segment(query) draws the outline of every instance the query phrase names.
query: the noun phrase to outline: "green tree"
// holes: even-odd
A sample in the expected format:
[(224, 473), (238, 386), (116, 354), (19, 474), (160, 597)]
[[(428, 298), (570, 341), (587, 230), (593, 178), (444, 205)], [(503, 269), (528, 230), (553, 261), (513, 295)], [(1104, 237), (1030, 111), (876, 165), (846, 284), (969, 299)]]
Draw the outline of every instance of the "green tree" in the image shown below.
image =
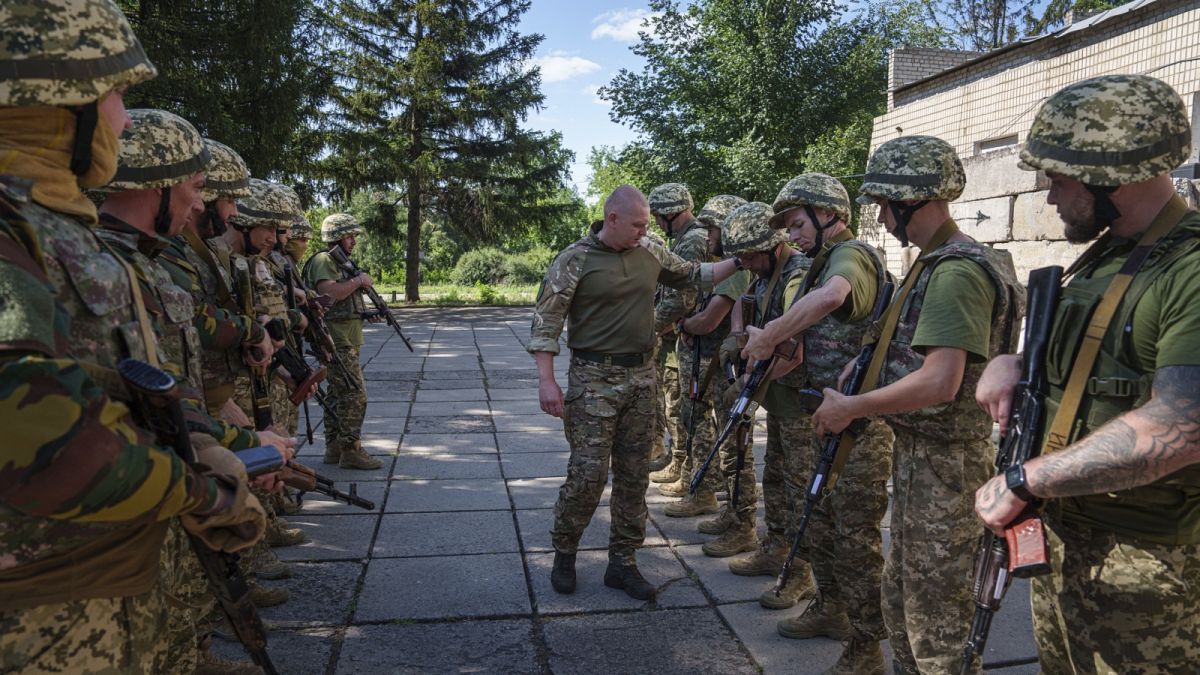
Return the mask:
[(571, 156), (557, 137), (521, 128), (527, 113), (542, 103), (539, 72), (525, 67), (543, 36), (519, 34), (517, 24), (530, 3), (526, 0), (329, 0), (324, 10), (329, 28), (330, 65), (338, 77), (320, 138), (329, 153), (320, 166), (324, 182), (343, 198), (359, 189), (402, 189), (406, 208), (406, 293), (409, 300), (419, 300), (418, 275), (422, 223), (428, 210), (443, 218), (448, 226), (474, 239), (487, 240), (524, 222), (553, 218), (554, 205), (538, 209), (538, 200), (552, 195), (563, 182)]

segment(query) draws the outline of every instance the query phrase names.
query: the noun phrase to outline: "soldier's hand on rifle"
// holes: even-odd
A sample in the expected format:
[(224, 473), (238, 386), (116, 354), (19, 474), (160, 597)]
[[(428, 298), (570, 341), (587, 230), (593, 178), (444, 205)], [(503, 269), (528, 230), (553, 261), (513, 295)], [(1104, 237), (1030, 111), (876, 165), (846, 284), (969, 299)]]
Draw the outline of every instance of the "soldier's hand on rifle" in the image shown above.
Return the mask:
[(227, 449), (213, 443), (195, 447), (197, 466), (205, 476), (215, 478), (219, 492), (217, 502), (208, 510), (181, 514), (181, 522), (188, 531), (201, 539), (210, 549), (228, 552), (236, 552), (251, 546), (261, 538), (266, 529), (266, 514), (258, 500), (249, 492), (245, 467), (237, 457)]
[(746, 329), (747, 338), (744, 347), (741, 352), (741, 357), (751, 361), (762, 360), (770, 358), (774, 351), (775, 345), (768, 342), (762, 329), (749, 325)]
[(855, 367), (856, 360), (851, 360), (845, 365), (838, 378), (837, 385), (839, 392), (844, 386), (845, 381), (849, 378)]
[(247, 365), (253, 368), (265, 368), (270, 362), (275, 350), (274, 344), (264, 330), (262, 341), (256, 344), (243, 344), (243, 358)]
[(295, 302), (296, 306), (307, 306), (308, 302), (308, 297), (306, 293), (303, 289), (293, 288), (293, 295), (295, 298)]
[(284, 436), (273, 431), (269, 430), (261, 430), (256, 433), (262, 445), (270, 445), (277, 449), (285, 462), (294, 458), (295, 454), (295, 446), (297, 442), (296, 438)]
[(252, 422), (246, 414), (232, 399), (228, 399), (219, 412), (219, 417), (224, 421), (232, 425), (240, 427), (252, 427)]
[(312, 302), (308, 306), (309, 310), (314, 312), (318, 318), (323, 318), (327, 310), (334, 302), (332, 297), (327, 294), (322, 294), (314, 297)]
[(563, 393), (561, 388), (554, 379), (544, 379), (539, 382), (539, 400), (541, 409), (548, 414), (560, 418), (563, 416), (564, 408)]
[(823, 403), (813, 415), (812, 420), (818, 436), (822, 437), (827, 434), (839, 434), (858, 417), (853, 408), (853, 400), (858, 397), (847, 397), (834, 388), (824, 388), (823, 393)]
[(1000, 355), (991, 360), (987, 365), (979, 381), (976, 391), (976, 401), (992, 418), (995, 422), (999, 423), (1001, 435), (1007, 434), (1011, 412), (1013, 394), (1021, 375), (1022, 359), (1021, 355)]
[(373, 287), (373, 280), (368, 274), (364, 272), (360, 272), (355, 278), (358, 283), (359, 288), (368, 287)]
[(384, 323), (387, 319), (381, 314), (372, 314), (367, 320), (368, 322), (373, 324)]
[[(1008, 489), (1005, 476), (1000, 475), (992, 478), (977, 490), (975, 504), (976, 514), (986, 527), (1003, 538), (1005, 527), (1018, 517), (1027, 508), (1027, 503)], [(1027, 481), (1026, 488), (1031, 488)]]

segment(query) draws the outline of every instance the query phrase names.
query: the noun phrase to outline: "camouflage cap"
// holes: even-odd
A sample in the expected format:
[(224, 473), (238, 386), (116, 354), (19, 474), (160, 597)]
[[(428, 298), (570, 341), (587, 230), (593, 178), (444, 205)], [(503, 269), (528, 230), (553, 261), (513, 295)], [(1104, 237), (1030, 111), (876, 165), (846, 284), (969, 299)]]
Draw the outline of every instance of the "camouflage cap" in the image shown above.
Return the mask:
[(772, 206), (775, 214), (770, 221), (771, 227), (784, 228), (784, 214), (792, 209), (804, 206), (826, 209), (835, 213), (843, 220), (847, 222), (851, 220), (849, 196), (845, 188), (837, 179), (823, 173), (806, 173), (792, 179), (781, 189)]
[(885, 198), (892, 201), (928, 200), (953, 201), (959, 197), (965, 188), (966, 178), (962, 163), (953, 147), (944, 140), (930, 136), (903, 136), (887, 142), (878, 147), (869, 159), (866, 172), (857, 202), (865, 205), (874, 204), (877, 198)]
[(687, 187), (679, 183), (667, 183), (656, 187), (651, 191), (648, 200), (650, 210), (653, 215), (658, 215), (669, 217), (685, 211), (691, 210), (694, 206), (692, 197)]
[(717, 195), (707, 201), (696, 215), (697, 220), (709, 227), (723, 228), (724, 221), (733, 210), (747, 202), (743, 198), (732, 195)]
[(330, 244), (338, 242), (345, 236), (363, 234), (363, 228), (352, 215), (344, 213), (336, 213), (328, 216), (322, 221), (321, 232), (322, 241)]
[(1020, 169), (1043, 170), (1067, 176), (1093, 186), (1115, 186), (1143, 181), (1169, 172), (1185, 161), (1191, 152), (1191, 131), (1185, 104), (1173, 88), (1160, 80), (1146, 75), (1107, 75), (1077, 82), (1058, 91), (1045, 102), (1035, 117), (1026, 142), (1020, 154)]
[(290, 229), (295, 221), (295, 206), (292, 201), (294, 197), (289, 188), (279, 184), (255, 178), (249, 178), (249, 195), (237, 200), (238, 215), (230, 219), (230, 223), (239, 227), (250, 228)]
[(751, 202), (741, 205), (732, 211), (723, 224), (722, 239), (722, 247), (726, 255), (739, 255), (747, 253), (764, 252), (772, 250), (779, 244), (788, 240), (784, 231), (772, 228), (769, 223), (774, 210), (768, 205), (761, 202)]
[(111, 182), (99, 189), (106, 192), (158, 188), (177, 184), (206, 169), (211, 157), (200, 133), (187, 120), (166, 111), (150, 109), (133, 109), (128, 111), (133, 125), (121, 135), (117, 173)]
[(24, 107), (43, 106), (75, 106), (95, 102), (114, 89), (151, 79), (157, 73), (121, 11), (111, 0), (5, 0), (0, 7), (0, 106)]
[(204, 145), (212, 158), (205, 170), (206, 176), (205, 185), (201, 192), (202, 201), (211, 202), (221, 199), (235, 199), (249, 195), (249, 171), (245, 162), (237, 153), (227, 146), (211, 139), (205, 138)]

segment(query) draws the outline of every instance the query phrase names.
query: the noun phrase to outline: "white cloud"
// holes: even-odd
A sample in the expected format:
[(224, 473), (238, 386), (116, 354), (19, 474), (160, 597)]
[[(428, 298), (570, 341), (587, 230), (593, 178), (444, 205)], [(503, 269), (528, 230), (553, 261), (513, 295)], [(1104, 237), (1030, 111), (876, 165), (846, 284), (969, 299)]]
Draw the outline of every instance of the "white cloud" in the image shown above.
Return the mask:
[(599, 97), (598, 92), (602, 85), (591, 84), (584, 87), (581, 91), (583, 95), (590, 97), (591, 102), (598, 105), (607, 106), (610, 104), (606, 101)]
[(592, 39), (598, 39), (609, 37), (620, 42), (635, 42), (638, 38), (638, 32), (649, 18), (660, 15), (641, 8), (635, 9), (623, 8), (602, 13), (593, 19), (595, 26), (591, 34)]
[(599, 70), (601, 66), (593, 61), (577, 56), (570, 56), (563, 52), (555, 51), (547, 55), (539, 57), (533, 60), (533, 64), (541, 69), (542, 80), (547, 83), (564, 81)]

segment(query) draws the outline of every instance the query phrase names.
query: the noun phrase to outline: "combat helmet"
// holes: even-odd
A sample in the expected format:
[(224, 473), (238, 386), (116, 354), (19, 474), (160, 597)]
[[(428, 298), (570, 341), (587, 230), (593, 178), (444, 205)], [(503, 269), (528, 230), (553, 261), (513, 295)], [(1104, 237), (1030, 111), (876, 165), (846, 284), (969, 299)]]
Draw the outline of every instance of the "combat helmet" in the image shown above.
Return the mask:
[(709, 227), (722, 228), (725, 220), (733, 210), (747, 202), (739, 196), (723, 194), (715, 196), (706, 201), (696, 216), (697, 220)]
[(661, 216), (666, 222), (665, 232), (669, 236), (674, 236), (673, 223), (681, 213), (692, 210), (694, 205), (691, 195), (686, 186), (679, 183), (668, 183), (657, 186), (653, 189), (647, 199), (652, 215)]
[(249, 185), (250, 173), (246, 164), (239, 154), (226, 145), (205, 137), (203, 142), (211, 157), (211, 161), (206, 169), (206, 181), (201, 193), (203, 201), (207, 203), (223, 199), (236, 199), (250, 195)]
[(328, 216), (322, 221), (321, 230), (322, 241), (327, 244), (339, 243), (343, 237), (350, 235), (361, 235), (364, 230), (358, 222), (352, 215), (345, 213), (336, 213)]
[(788, 236), (782, 231), (771, 227), (769, 222), (773, 212), (770, 206), (761, 202), (751, 202), (741, 205), (732, 211), (723, 224), (722, 243), (725, 254), (732, 256), (760, 252), (771, 252), (781, 243), (785, 242)]
[(91, 148), (99, 118), (97, 101), (115, 89), (152, 79), (157, 73), (121, 10), (110, 0), (7, 0), (0, 4), (0, 22), (5, 37), (0, 42), (0, 107), (78, 106), (71, 165), (72, 172), (82, 177), (92, 166)]
[[(803, 207), (816, 230), (814, 246), (805, 254), (810, 258), (815, 257), (822, 249), (825, 231), (841, 220), (848, 223), (851, 218), (849, 196), (843, 185), (834, 177), (821, 173), (806, 173), (792, 179), (781, 189), (772, 206), (775, 215), (770, 219), (770, 225), (775, 228), (783, 228), (785, 220), (784, 215), (794, 209)], [(834, 216), (823, 222), (819, 220), (815, 211), (818, 207), (833, 212)]]
[(289, 189), (282, 185), (257, 178), (249, 178), (249, 195), (237, 199), (238, 215), (230, 220), (237, 228), (246, 230), (256, 228), (290, 229), (295, 221), (295, 209)]
[(308, 240), (312, 238), (314, 230), (312, 226), (306, 218), (303, 216), (294, 221), (291, 231), (291, 238), (299, 240)]
[[(904, 246), (908, 246), (907, 226), (914, 213), (932, 200), (953, 201), (961, 195), (965, 187), (965, 173), (962, 163), (953, 147), (944, 140), (930, 136), (903, 136), (882, 144), (870, 157), (857, 203), (867, 205), (874, 204), (880, 198), (887, 199), (896, 222), (894, 234)], [(911, 205), (903, 205), (905, 201), (917, 202)]]

